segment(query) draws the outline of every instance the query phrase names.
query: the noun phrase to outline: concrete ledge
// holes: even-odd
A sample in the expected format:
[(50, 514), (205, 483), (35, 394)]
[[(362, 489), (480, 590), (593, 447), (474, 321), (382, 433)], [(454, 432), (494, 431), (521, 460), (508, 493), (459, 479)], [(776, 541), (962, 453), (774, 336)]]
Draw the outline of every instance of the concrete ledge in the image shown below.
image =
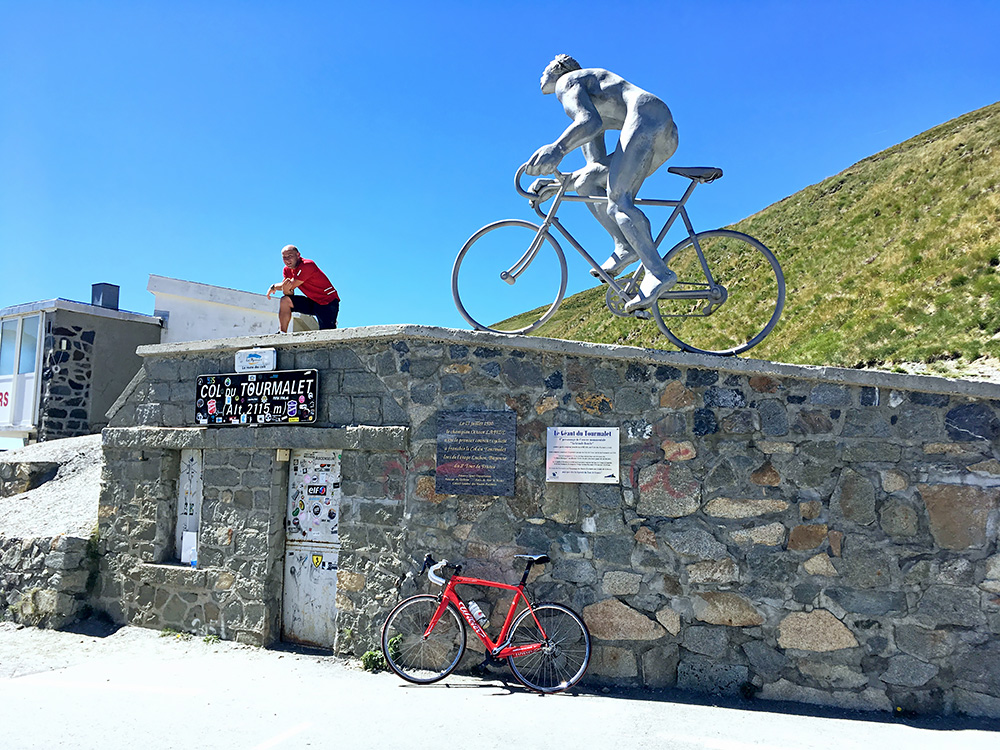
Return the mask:
[(200, 427), (168, 428), (152, 427), (106, 428), (103, 432), (103, 444), (106, 448), (121, 449), (161, 449), (165, 450), (247, 448), (261, 449), (284, 448), (303, 448), (384, 451), (407, 450), (409, 428), (396, 426), (369, 426), (334, 428), (319, 428), (304, 426), (249, 426), (238, 427)]
[(137, 353), (144, 358), (175, 357), (180, 355), (231, 352), (252, 347), (315, 348), (368, 341), (424, 340), (456, 345), (477, 346), (559, 354), (574, 356), (638, 361), (689, 368), (702, 368), (728, 372), (758, 374), (814, 381), (993, 399), (1000, 399), (1000, 384), (870, 370), (785, 364), (753, 359), (722, 357), (626, 346), (580, 342), (539, 337), (517, 336), (416, 325), (384, 325), (334, 330), (233, 338), (138, 347)]

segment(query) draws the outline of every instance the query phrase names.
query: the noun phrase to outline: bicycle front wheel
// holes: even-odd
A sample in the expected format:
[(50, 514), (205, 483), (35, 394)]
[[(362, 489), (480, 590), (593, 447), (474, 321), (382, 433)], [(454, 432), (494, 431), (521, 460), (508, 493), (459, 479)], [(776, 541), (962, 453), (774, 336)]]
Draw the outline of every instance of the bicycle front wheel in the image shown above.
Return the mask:
[(539, 327), (554, 314), (564, 296), (567, 282), (567, 269), (564, 255), (558, 244), (548, 232), (544, 233), (534, 253), (528, 253), (540, 230), (538, 225), (523, 220), (504, 220), (487, 225), (474, 234), (464, 245), (456, 258), (452, 275), (452, 295), (459, 312), (475, 329), (506, 334), (525, 334)]
[[(785, 284), (782, 269), (772, 252), (754, 237), (731, 230), (713, 230), (694, 234), (716, 286), (710, 286), (691, 237), (682, 241), (668, 251), (663, 260), (678, 276), (678, 283), (650, 309), (660, 331), (674, 344), (685, 351), (724, 355), (739, 354), (758, 344), (771, 332), (781, 315), (785, 298)], [(676, 296), (685, 293), (702, 295), (697, 299), (686, 299)]]
[(590, 635), (581, 617), (565, 606), (553, 603), (543, 603), (523, 611), (512, 624), (511, 646), (520, 646), (541, 643), (542, 649), (524, 655), (508, 657), (508, 663), (515, 677), (528, 688), (543, 693), (553, 693), (565, 690), (576, 684), (585, 673), (591, 654)]
[(434, 595), (424, 594), (408, 598), (398, 604), (389, 614), (383, 627), (381, 642), (383, 654), (389, 667), (398, 675), (408, 681), (419, 684), (428, 684), (442, 679), (453, 671), (464, 654), (466, 633), (464, 622), (450, 603), (431, 633), (425, 638), (424, 633), (440, 601)]

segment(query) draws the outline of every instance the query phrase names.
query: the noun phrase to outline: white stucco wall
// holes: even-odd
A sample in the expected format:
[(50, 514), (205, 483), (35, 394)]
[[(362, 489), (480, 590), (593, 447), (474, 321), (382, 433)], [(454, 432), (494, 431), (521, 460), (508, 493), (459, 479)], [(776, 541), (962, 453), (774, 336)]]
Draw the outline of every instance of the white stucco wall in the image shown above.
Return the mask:
[[(151, 274), (147, 288), (155, 297), (154, 307), (156, 315), (165, 319), (162, 343), (174, 343), (208, 339), (273, 334), (278, 332), (277, 314), (279, 305), (279, 297), (267, 299), (265, 295), (159, 276)], [(316, 328), (315, 319), (296, 315), (292, 330), (312, 330)]]

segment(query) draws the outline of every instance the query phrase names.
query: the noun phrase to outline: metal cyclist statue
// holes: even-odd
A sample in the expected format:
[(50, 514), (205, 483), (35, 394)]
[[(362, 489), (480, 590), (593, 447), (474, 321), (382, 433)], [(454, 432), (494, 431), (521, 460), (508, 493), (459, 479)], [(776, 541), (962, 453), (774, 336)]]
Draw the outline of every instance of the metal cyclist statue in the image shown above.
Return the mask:
[[(607, 205), (587, 204), (594, 215), (614, 239), (614, 251), (601, 267), (613, 277), (636, 261), (641, 261), (645, 271), (638, 294), (626, 303), (625, 312), (651, 307), (659, 295), (676, 284), (677, 277), (665, 264), (656, 250), (647, 218), (633, 202), (642, 183), (675, 152), (678, 142), (677, 129), (668, 106), (658, 98), (609, 71), (597, 68), (582, 68), (571, 56), (559, 54), (546, 66), (540, 81), (542, 94), (555, 93), (572, 123), (555, 142), (538, 149), (528, 162), (526, 173), (532, 175), (553, 174), (566, 154), (579, 147), (585, 156), (586, 165), (570, 175), (570, 188), (579, 194), (607, 196)], [(530, 189), (544, 198), (556, 192), (559, 186), (554, 179), (538, 179)], [(620, 130), (619, 143), (609, 156), (603, 137), (606, 130)]]

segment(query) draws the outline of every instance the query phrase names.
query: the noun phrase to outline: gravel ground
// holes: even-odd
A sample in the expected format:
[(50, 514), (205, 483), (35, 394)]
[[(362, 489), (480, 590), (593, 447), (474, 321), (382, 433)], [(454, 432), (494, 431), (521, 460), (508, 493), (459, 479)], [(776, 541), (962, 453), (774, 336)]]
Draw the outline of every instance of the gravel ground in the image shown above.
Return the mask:
[(0, 454), (0, 462), (58, 462), (61, 466), (55, 478), (29, 492), (0, 499), (0, 536), (11, 538), (41, 538), (62, 535), (89, 537), (97, 525), (100, 486), (103, 457), (101, 447), (101, 434), (43, 442)]

